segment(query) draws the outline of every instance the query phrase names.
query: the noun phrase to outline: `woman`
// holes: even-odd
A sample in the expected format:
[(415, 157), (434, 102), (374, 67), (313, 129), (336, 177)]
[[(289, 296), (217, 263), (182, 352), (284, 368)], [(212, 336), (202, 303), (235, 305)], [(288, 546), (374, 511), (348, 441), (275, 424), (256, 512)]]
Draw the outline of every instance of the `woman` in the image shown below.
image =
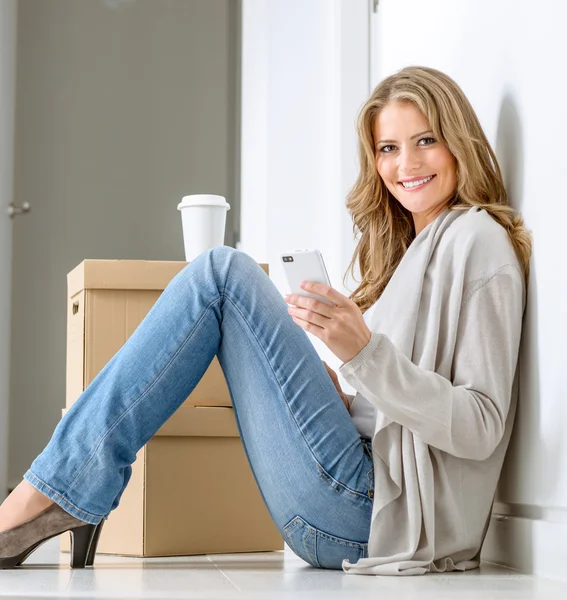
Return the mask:
[[(317, 283), (305, 287), (330, 299), (334, 307), (293, 294), (283, 299), (256, 263), (245, 254), (223, 247), (202, 254), (172, 281), (141, 325), (61, 420), (50, 442), (0, 509), (0, 568), (16, 567), (41, 540), (68, 530), (73, 532), (72, 566), (92, 565), (102, 522), (117, 505), (128, 480), (136, 453), (185, 400), (216, 354), (223, 368), (252, 470), (274, 520), (292, 551), (314, 566), (367, 574), (411, 574), (477, 567), (493, 499), (513, 423), (517, 396), (516, 369), (532, 241), (521, 219), (508, 204), (498, 164), (472, 108), (455, 81), (434, 69), (409, 67), (381, 82), (363, 107), (359, 117), (360, 174), (346, 204), (361, 235), (350, 269), (358, 260), (362, 281), (350, 298)], [(343, 363), (339, 370), (358, 393), (354, 398), (343, 393), (334, 372), (322, 364), (303, 329), (320, 338)]]

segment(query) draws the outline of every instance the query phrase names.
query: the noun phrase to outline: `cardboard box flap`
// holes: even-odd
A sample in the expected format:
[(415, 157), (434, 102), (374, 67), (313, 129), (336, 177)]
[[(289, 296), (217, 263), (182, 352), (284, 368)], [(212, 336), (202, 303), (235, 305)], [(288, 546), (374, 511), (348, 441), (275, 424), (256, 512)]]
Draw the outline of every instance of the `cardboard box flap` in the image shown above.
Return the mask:
[(184, 261), (102, 260), (87, 259), (74, 268), (67, 276), (68, 292), (70, 298), (83, 289), (142, 290), (163, 290), (171, 281), (188, 263)]
[[(162, 427), (157, 431), (156, 436), (183, 436), (206, 437), (239, 437), (238, 429), (233, 408), (227, 407), (199, 407), (182, 405)], [(68, 409), (63, 409), (62, 414), (65, 415)]]
[[(164, 290), (171, 281), (188, 263), (184, 261), (128, 260), (106, 260), (86, 259), (75, 268), (67, 275), (68, 295), (72, 297), (83, 289), (132, 290)], [(268, 275), (269, 271), (267, 264), (259, 264)]]

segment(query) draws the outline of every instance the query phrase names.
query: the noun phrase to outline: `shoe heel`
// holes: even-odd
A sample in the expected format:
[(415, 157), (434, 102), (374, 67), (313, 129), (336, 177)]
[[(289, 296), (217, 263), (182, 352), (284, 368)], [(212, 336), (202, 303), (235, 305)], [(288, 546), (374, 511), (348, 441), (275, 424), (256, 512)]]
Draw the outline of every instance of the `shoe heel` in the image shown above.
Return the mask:
[(70, 565), (72, 569), (85, 568), (89, 554), (90, 547), (96, 532), (97, 525), (87, 524), (69, 530), (71, 535), (71, 558)]
[(104, 522), (104, 518), (96, 527), (96, 528), (89, 550), (86, 562), (86, 566), (93, 566), (95, 558), (96, 552), (97, 547), (101, 533)]

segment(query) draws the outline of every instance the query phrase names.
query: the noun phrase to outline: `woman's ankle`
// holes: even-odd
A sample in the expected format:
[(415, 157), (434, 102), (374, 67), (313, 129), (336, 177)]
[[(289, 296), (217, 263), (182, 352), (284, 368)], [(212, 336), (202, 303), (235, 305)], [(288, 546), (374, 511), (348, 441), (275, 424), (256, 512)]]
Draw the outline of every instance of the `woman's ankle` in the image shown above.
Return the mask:
[(22, 480), (16, 489), (20, 488), (20, 493), (22, 494), (22, 498), (27, 500), (31, 504), (39, 506), (43, 506), (48, 507), (54, 502), (44, 494), (38, 490), (27, 481), (26, 480)]
[(54, 502), (25, 480), (22, 480), (5, 500), (3, 504), (18, 504), (24, 508), (47, 508)]
[(23, 480), (4, 501), (0, 506), (0, 532), (7, 530), (35, 516), (53, 504), (53, 501), (33, 487), (27, 481)]

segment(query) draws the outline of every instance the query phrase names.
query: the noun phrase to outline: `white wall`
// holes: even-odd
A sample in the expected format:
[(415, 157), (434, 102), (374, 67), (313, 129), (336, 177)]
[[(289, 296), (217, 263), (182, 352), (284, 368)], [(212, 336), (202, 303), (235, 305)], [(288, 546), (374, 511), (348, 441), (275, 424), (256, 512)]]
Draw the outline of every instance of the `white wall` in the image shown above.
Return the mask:
[(5, 211), (8, 205), (12, 202), (13, 192), (13, 142), (14, 120), (16, 15), (16, 0), (3, 0), (0, 4), (0, 503), (7, 492), (9, 377), (11, 282), (12, 237), (12, 224)]
[[(290, 249), (316, 247), (322, 251), (333, 286), (344, 293), (342, 278), (354, 249), (352, 230), (345, 207), (345, 196), (356, 175), (355, 116), (369, 91), (368, 30), (368, 0), (243, 0), (242, 65), (241, 248), (259, 261), (269, 261), (272, 278), (283, 294), (287, 290), (278, 255)], [(313, 342), (330, 365), (337, 365), (337, 360), (313, 337)]]
[[(356, 174), (356, 150), (353, 123), (357, 110), (379, 79), (411, 63), (437, 67), (455, 78), (471, 100), (498, 155), (513, 204), (522, 211), (536, 239), (521, 358), (521, 394), (516, 427), (495, 506), (495, 516), (485, 544), (484, 558), (551, 577), (566, 578), (559, 558), (567, 556), (567, 350), (567, 285), (560, 244), (567, 219), (567, 206), (559, 179), (564, 170), (566, 121), (562, 116), (566, 85), (561, 57), (567, 56), (567, 38), (562, 30), (567, 18), (567, 5), (553, 0), (543, 0), (535, 5), (526, 1), (498, 0), (381, 0), (378, 14), (368, 23), (369, 0), (243, 0), (242, 249), (271, 264), (274, 281), (284, 292), (285, 284), (277, 258), (285, 248), (316, 246), (323, 251), (334, 286), (341, 290), (340, 282), (354, 246), (343, 199)], [(372, 33), (371, 65), (367, 49), (369, 29)]]
[(565, 170), (567, 121), (563, 115), (566, 91), (564, 59), (567, 54), (567, 38), (563, 30), (567, 17), (567, 4), (551, 0), (542, 0), (536, 4), (515, 0), (428, 0), (381, 0), (373, 41), (373, 85), (383, 76), (411, 63), (437, 67), (456, 79), (470, 99), (500, 160), (513, 204), (522, 211), (535, 240), (530, 289), (521, 354), (521, 393), (515, 431), (494, 510), (509, 517), (494, 519), (485, 547), (484, 558), (556, 578), (567, 577), (560, 557), (567, 558), (567, 284), (563, 244), (567, 214), (566, 196), (560, 182)]

